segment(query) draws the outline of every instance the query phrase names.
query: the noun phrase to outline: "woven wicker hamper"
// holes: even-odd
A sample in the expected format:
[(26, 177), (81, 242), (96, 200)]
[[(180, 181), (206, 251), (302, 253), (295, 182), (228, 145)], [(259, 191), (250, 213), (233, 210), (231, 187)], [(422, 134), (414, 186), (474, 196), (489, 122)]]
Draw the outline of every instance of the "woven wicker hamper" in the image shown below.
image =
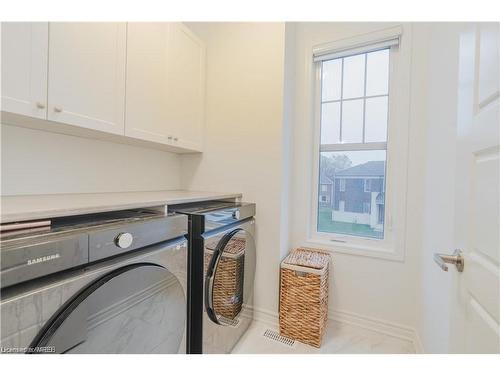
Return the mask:
[[(214, 285), (213, 303), (216, 313), (228, 319), (234, 319), (241, 311), (243, 299), (244, 255), (244, 251), (246, 246), (246, 242), (244, 238), (233, 237), (226, 246), (219, 262), (215, 276)], [(205, 275), (217, 243), (207, 244), (204, 260)]]
[(328, 294), (329, 254), (315, 249), (307, 248), (299, 248), (292, 251), (281, 263), (280, 286), (280, 298), (279, 313), (280, 335), (285, 336), (316, 347), (320, 347), (323, 335), (325, 331), (327, 322)]

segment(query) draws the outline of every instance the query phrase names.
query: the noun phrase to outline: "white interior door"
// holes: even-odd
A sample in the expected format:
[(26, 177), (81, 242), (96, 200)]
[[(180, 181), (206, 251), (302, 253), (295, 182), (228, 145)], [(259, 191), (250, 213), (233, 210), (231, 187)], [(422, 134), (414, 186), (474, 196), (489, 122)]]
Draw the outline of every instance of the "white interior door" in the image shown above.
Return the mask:
[[(499, 117), (500, 95), (499, 55), (500, 43), (498, 23), (468, 24), (460, 35), (457, 120), (457, 156), (455, 189), (455, 247), (463, 251), (466, 264), (462, 273), (453, 272), (454, 284), (456, 288), (452, 301), (451, 316), (451, 347), (454, 352), (471, 353), (500, 353), (500, 160), (500, 128)], [(456, 269), (451, 265), (450, 271)]]

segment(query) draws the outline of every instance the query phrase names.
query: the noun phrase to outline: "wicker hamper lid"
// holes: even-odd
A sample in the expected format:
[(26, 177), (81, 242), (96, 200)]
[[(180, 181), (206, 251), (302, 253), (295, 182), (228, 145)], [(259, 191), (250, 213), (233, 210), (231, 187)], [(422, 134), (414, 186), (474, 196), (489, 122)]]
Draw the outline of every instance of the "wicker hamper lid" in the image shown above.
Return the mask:
[(282, 265), (286, 268), (296, 268), (294, 267), (287, 267), (287, 265), (292, 266), (296, 266), (303, 267), (311, 269), (319, 270), (323, 269), (327, 267), (330, 259), (330, 255), (323, 251), (317, 249), (309, 248), (305, 248), (303, 247), (295, 249), (283, 260)]

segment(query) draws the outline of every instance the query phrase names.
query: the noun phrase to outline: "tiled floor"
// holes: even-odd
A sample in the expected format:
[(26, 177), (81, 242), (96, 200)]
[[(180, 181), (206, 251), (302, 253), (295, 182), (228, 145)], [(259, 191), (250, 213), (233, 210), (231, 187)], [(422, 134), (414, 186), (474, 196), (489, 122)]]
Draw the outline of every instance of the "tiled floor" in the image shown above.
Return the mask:
[(277, 331), (277, 327), (272, 327), (260, 322), (255, 321), (234, 349), (232, 353), (239, 354), (312, 354), (317, 353), (332, 354), (336, 353), (343, 354), (403, 354), (416, 353), (412, 342), (382, 334), (355, 326), (341, 323), (330, 320), (320, 350), (296, 341), (293, 347), (277, 342), (263, 336), (266, 329), (271, 329)]

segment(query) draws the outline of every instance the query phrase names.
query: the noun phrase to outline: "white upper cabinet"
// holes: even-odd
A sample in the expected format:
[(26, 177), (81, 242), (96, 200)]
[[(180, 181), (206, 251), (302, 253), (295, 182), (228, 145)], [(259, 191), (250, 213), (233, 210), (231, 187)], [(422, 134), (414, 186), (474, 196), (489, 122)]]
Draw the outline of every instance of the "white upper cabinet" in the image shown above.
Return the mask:
[(49, 28), (48, 106), (48, 119), (50, 120), (115, 134), (124, 135), (125, 94), (126, 34), (126, 23), (70, 23), (50, 23)]
[(170, 24), (166, 23), (129, 23), (127, 33), (127, 69), (126, 118), (125, 135), (127, 136), (155, 142), (166, 143), (174, 138), (168, 126), (168, 72), (169, 52), (168, 47)]
[(125, 133), (127, 136), (170, 145), (188, 151), (201, 151), (203, 138), (205, 83), (205, 46), (183, 23), (128, 23), (127, 58), (127, 88)]
[(182, 147), (201, 150), (203, 141), (205, 98), (205, 47), (201, 40), (185, 26), (181, 23), (174, 23), (171, 27), (170, 55), (174, 56), (169, 61), (169, 119), (173, 132), (178, 139), (178, 145)]
[(7, 111), (28, 116), (45, 119), (47, 111), (47, 66), (48, 44), (48, 23), (33, 23), (3, 22), (1, 30), (1, 109)]
[(3, 121), (20, 126), (35, 126), (46, 130), (81, 135), (83, 127), (85, 136), (103, 137), (101, 132), (128, 137), (112, 137), (119, 142), (148, 141), (175, 152), (202, 152), (203, 139), (205, 96), (205, 45), (182, 23), (57, 23), (2, 23), (1, 90), (3, 111), (52, 121), (27, 121), (17, 116), (4, 116)]

